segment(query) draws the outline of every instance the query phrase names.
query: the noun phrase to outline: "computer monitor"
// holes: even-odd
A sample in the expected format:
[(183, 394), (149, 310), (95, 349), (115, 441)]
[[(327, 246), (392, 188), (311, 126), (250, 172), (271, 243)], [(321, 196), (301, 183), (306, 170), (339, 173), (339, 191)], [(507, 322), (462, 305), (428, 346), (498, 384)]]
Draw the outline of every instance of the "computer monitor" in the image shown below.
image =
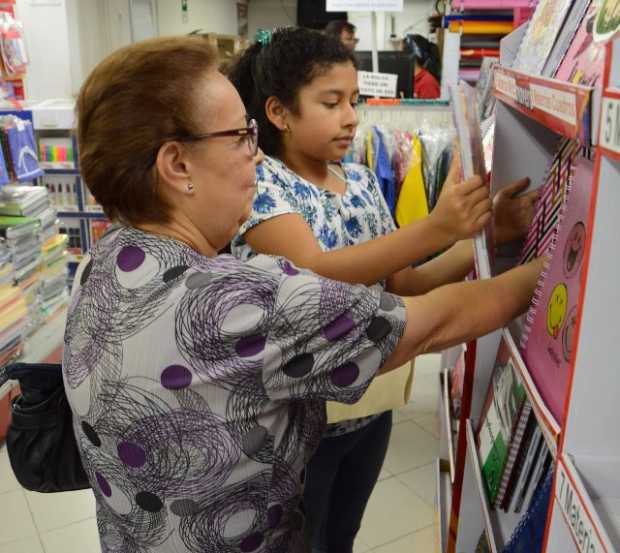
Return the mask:
[[(397, 89), (397, 97), (401, 97), (401, 92), (404, 97), (413, 98), (413, 86), (415, 62), (414, 58), (411, 54), (401, 51), (378, 51), (379, 72), (384, 73), (398, 74)], [(372, 56), (370, 51), (356, 51), (355, 54), (358, 60), (359, 69), (363, 71), (372, 71)]]

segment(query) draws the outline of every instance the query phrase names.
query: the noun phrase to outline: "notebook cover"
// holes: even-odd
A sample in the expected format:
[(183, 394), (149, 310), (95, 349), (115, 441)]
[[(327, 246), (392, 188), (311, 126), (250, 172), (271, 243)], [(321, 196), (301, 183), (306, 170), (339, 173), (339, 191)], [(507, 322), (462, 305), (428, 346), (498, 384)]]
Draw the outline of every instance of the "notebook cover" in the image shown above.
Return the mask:
[[(476, 175), (480, 176), (488, 182), (486, 178), (486, 170), (481, 131), (481, 124), (478, 112), (476, 92), (474, 88), (465, 84), (450, 85), (453, 115), (460, 150), (463, 173), (464, 178), (470, 178)], [(490, 223), (479, 233), (474, 237), (474, 244), (476, 267), (476, 271), (479, 278), (488, 278), (492, 277), (493, 255), (494, 251), (492, 231), (492, 223)]]
[(545, 64), (542, 73), (542, 77), (552, 78), (556, 73), (564, 58), (591, 3), (591, 0), (575, 0), (566, 19), (565, 23)]
[(566, 398), (571, 356), (574, 345), (574, 332), (576, 324), (583, 256), (586, 242), (587, 222), (590, 206), (593, 162), (580, 155), (576, 160), (574, 178), (569, 190), (556, 238), (551, 245), (552, 255), (539, 280), (532, 304), (527, 314), (521, 344), (524, 361), (544, 401), (557, 421), (562, 425), (564, 403)]
[(567, 53), (554, 78), (577, 84), (592, 86), (601, 86), (605, 57), (605, 46), (593, 41), (593, 31), (596, 13), (599, 2), (595, 0), (590, 6), (585, 17), (584, 17)]
[(526, 392), (517, 370), (508, 345), (503, 336), (499, 348), (484, 408), (478, 435), (479, 452), (482, 465), (482, 473), (486, 486), (489, 501), (492, 505), (496, 500), (500, 487), (502, 478), (509, 454), (509, 449), (515, 428), (526, 398)]
[(540, 75), (563, 25), (571, 5), (571, 0), (541, 0), (538, 4), (532, 18), (529, 23), (513, 67), (515, 69), (533, 75)]
[(545, 177), (543, 184), (540, 188), (540, 194), (535, 206), (534, 217), (529, 227), (520, 258), (519, 263), (524, 264), (548, 252), (551, 244), (556, 235), (562, 210), (573, 175), (576, 157), (580, 148), (576, 141), (565, 140), (560, 145), (558, 151), (555, 155)]
[(517, 458), (525, 437), (526, 429), (532, 413), (532, 407), (529, 401), (525, 401), (517, 419), (511, 440), (507, 459), (499, 487), (495, 502), (495, 507), (499, 508), (504, 500), (508, 490), (508, 485), (512, 478), (516, 465)]

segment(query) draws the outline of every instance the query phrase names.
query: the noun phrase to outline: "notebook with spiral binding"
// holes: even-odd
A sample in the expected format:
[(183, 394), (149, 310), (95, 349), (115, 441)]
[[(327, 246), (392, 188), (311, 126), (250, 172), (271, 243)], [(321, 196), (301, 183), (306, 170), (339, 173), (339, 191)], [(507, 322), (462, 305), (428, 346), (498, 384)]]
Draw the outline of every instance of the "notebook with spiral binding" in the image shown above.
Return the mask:
[(525, 363), (546, 405), (559, 423), (563, 423), (563, 409), (567, 393), (571, 357), (573, 349), (581, 278), (593, 177), (593, 162), (583, 156), (576, 156), (573, 175), (569, 182), (568, 194), (561, 213), (557, 233), (552, 239), (549, 249), (551, 254), (540, 277), (531, 305), (527, 313), (520, 345)]
[(533, 219), (529, 227), (520, 258), (519, 263), (524, 264), (547, 253), (558, 228), (561, 211), (567, 196), (568, 187), (573, 174), (575, 160), (579, 147), (577, 141), (564, 140), (560, 145), (552, 161), (540, 190), (540, 194), (536, 202)]

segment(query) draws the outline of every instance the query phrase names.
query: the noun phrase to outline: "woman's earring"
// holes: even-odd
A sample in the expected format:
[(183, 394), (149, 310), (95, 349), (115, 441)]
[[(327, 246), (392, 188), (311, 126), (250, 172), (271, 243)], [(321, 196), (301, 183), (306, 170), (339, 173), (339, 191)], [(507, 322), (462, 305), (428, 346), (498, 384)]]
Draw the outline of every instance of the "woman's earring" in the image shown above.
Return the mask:
[(194, 185), (190, 182), (188, 182), (187, 185), (187, 193), (189, 194), (193, 193), (194, 187)]
[(288, 124), (285, 124), (284, 131), (284, 132), (289, 133), (291, 133), (291, 129)]

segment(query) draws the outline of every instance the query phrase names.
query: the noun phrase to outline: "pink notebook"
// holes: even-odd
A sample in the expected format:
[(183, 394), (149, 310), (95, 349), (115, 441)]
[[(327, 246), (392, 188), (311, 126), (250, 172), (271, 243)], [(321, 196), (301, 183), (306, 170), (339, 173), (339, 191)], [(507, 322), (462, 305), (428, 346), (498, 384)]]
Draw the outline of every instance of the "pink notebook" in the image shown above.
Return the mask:
[(579, 155), (575, 161), (574, 177), (571, 183), (559, 225), (558, 233), (551, 246), (552, 254), (547, 267), (540, 277), (534, 299), (527, 314), (521, 345), (524, 361), (543, 399), (557, 421), (562, 424), (564, 403), (566, 398), (575, 330), (587, 226), (592, 188), (593, 162)]
[(605, 49), (604, 44), (593, 42), (593, 30), (597, 11), (600, 1), (594, 0), (591, 5), (579, 28), (567, 53), (554, 78), (577, 84), (582, 84), (590, 86), (601, 85), (604, 67)]

